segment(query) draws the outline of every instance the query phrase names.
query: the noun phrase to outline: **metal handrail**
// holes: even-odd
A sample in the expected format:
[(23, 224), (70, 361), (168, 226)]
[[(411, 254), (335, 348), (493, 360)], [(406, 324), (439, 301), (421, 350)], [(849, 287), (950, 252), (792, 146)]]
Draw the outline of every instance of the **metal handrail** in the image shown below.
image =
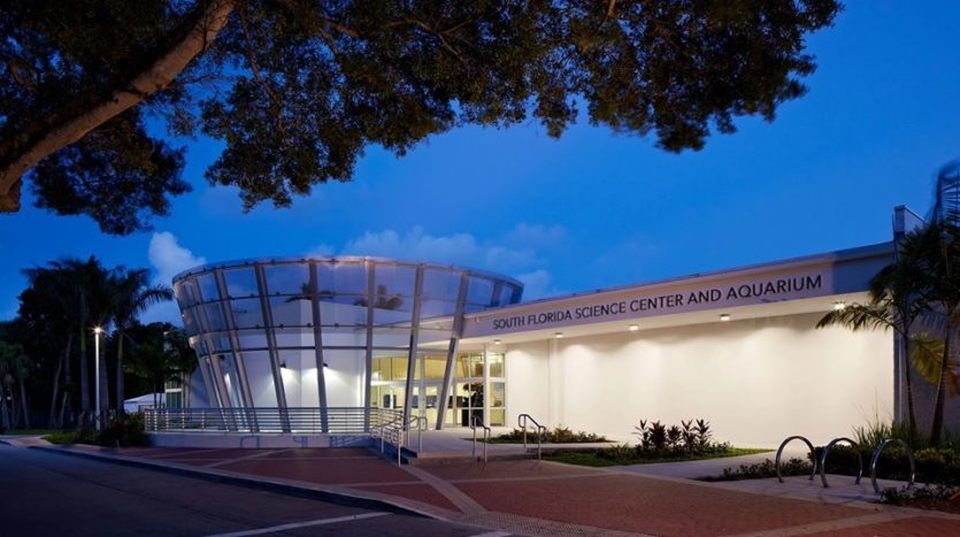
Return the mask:
[(525, 413), (518, 416), (518, 425), (522, 430), (524, 451), (527, 449), (527, 426), (528, 422), (532, 422), (537, 430), (538, 450), (538, 460), (542, 459), (542, 444), (543, 436), (546, 434), (547, 428), (536, 421), (531, 415)]
[[(147, 408), (143, 410), (146, 430), (152, 432), (179, 431), (205, 431), (249, 433), (297, 433), (360, 434), (375, 431), (380, 423), (394, 419), (403, 413), (390, 409), (378, 409), (370, 414), (370, 424), (366, 423), (367, 409), (360, 407), (330, 407), (324, 410), (317, 407), (293, 407), (284, 409), (249, 407), (209, 408)], [(323, 420), (324, 412), (327, 419)]]
[(870, 464), (871, 482), (874, 488), (875, 492), (879, 494), (881, 492), (876, 479), (876, 467), (880, 453), (888, 444), (893, 443), (899, 444), (905, 448), (907, 454), (910, 470), (909, 479), (907, 488), (911, 488), (914, 484), (915, 476), (915, 463), (912, 450), (906, 442), (900, 439), (887, 439), (880, 443), (874, 452)]
[(813, 468), (809, 480), (813, 480), (818, 468), (818, 464), (814, 447), (808, 439), (799, 435), (795, 435), (787, 438), (781, 443), (777, 451), (775, 461), (775, 468), (777, 477), (780, 483), (784, 482), (781, 472), (781, 461), (782, 453), (787, 444), (793, 440), (801, 440), (808, 446), (811, 458), (813, 461)]
[(422, 433), (428, 426), (428, 421), (425, 416), (411, 416), (407, 421), (405, 425), (406, 439), (408, 446), (409, 444), (409, 425), (415, 422), (416, 426), (418, 441), (418, 447), (417, 452), (419, 453), (423, 451)]
[(820, 472), (821, 478), (824, 488), (829, 488), (825, 473), (826, 463), (826, 459), (830, 449), (838, 442), (847, 442), (854, 448), (857, 453), (859, 465), (859, 471), (855, 483), (859, 486), (863, 472), (863, 461), (856, 442), (846, 437), (839, 437), (832, 440), (825, 447), (821, 456), (820, 463)]
[(481, 416), (475, 415), (471, 415), (470, 422), (470, 427), (473, 432), (473, 452), (472, 456), (476, 459), (476, 451), (477, 435), (476, 430), (478, 426), (484, 430), (483, 455), (483, 461), (485, 465), (487, 461), (487, 445), (489, 442), (491, 428), (485, 425), (482, 420)]

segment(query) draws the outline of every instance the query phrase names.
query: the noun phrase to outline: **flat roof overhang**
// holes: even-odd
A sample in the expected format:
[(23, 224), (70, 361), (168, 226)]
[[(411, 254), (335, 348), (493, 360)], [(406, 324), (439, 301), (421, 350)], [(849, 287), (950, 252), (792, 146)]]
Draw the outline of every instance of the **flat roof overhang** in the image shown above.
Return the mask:
[(466, 315), (460, 345), (462, 349), (473, 349), (499, 341), (504, 344), (551, 339), (560, 333), (566, 338), (628, 331), (631, 325), (637, 325), (637, 331), (720, 322), (720, 313), (728, 314), (731, 321), (813, 313), (828, 313), (837, 302), (853, 303), (868, 300), (866, 289), (871, 278), (893, 259), (893, 243), (880, 244), (741, 268), (528, 302)]

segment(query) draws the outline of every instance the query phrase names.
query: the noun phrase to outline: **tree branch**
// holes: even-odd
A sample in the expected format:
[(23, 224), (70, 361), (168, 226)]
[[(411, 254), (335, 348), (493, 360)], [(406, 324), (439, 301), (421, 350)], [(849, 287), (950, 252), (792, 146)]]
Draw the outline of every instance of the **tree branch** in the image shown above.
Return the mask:
[[(193, 59), (207, 50), (220, 30), (226, 25), (229, 17), (235, 6), (235, 0), (215, 0), (198, 3), (198, 15), (182, 39), (171, 46), (169, 50), (142, 72), (105, 93), (108, 97), (88, 108), (84, 107), (75, 113), (64, 117), (47, 117), (39, 119), (23, 131), (27, 133), (8, 143), (0, 152), (0, 212), (17, 212), (20, 207), (20, 193), (23, 175), (47, 156), (78, 141), (91, 131), (139, 103), (149, 96), (166, 88), (187, 66)], [(38, 137), (31, 136), (35, 132), (39, 132)]]

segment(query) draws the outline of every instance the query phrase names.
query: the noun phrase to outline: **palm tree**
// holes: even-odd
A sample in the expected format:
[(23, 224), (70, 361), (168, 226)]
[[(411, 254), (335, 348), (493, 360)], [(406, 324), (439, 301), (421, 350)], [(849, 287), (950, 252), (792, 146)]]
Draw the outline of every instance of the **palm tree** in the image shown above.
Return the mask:
[(116, 359), (116, 403), (118, 411), (122, 409), (125, 398), (124, 373), (124, 342), (126, 329), (149, 305), (173, 299), (173, 291), (167, 287), (160, 285), (148, 285), (148, 278), (149, 272), (145, 269), (137, 269), (129, 270), (119, 267), (116, 271), (112, 283), (112, 311), (114, 324), (116, 331), (115, 338), (117, 350)]
[(927, 277), (926, 283), (929, 287), (928, 308), (933, 317), (940, 320), (943, 325), (943, 348), (938, 369), (938, 377), (933, 419), (931, 427), (931, 444), (938, 445), (942, 433), (944, 409), (950, 365), (950, 358), (957, 330), (960, 325), (960, 227), (951, 222), (942, 220), (933, 222), (922, 231), (922, 250), (925, 256), (919, 260), (918, 267)]
[[(80, 357), (79, 361), (80, 377), (80, 407), (85, 421), (90, 410), (90, 396), (89, 367), (87, 352), (87, 342), (92, 332), (93, 326), (105, 327), (111, 318), (110, 293), (110, 273), (94, 255), (85, 261), (75, 258), (66, 258), (49, 263), (49, 267), (39, 267), (23, 271), (32, 282), (41, 279), (53, 279), (49, 282), (52, 292), (58, 295), (65, 312), (71, 312), (74, 320), (70, 329), (79, 336)], [(106, 385), (106, 368), (101, 368), (100, 383)], [(101, 394), (101, 409), (106, 407), (102, 404), (105, 390)]]
[(68, 290), (64, 289), (59, 278), (55, 277), (52, 269), (38, 268), (23, 271), (29, 280), (29, 285), (19, 296), (18, 322), (23, 327), (19, 332), (21, 337), (20, 342), (28, 343), (41, 356), (50, 354), (58, 356), (50, 378), (50, 402), (48, 423), (51, 428), (60, 428), (63, 424), (64, 414), (68, 406), (72, 384), (71, 365), (70, 361), (75, 339), (74, 323), (75, 319), (75, 306), (70, 302)]
[[(893, 330), (897, 334), (898, 353), (905, 360), (908, 356), (915, 364), (930, 355), (924, 351), (930, 344), (925, 338), (912, 338), (911, 329), (917, 319), (927, 307), (928, 288), (925, 275), (921, 273), (916, 259), (921, 253), (922, 242), (919, 232), (911, 232), (906, 234), (899, 244), (895, 261), (882, 269), (869, 281), (868, 292), (869, 301), (865, 304), (854, 303), (829, 312), (817, 323), (817, 328), (833, 325), (845, 326), (853, 331), (887, 329)], [(917, 434), (916, 417), (910, 363), (905, 363), (903, 367), (908, 415), (908, 429), (911, 443), (915, 442)]]

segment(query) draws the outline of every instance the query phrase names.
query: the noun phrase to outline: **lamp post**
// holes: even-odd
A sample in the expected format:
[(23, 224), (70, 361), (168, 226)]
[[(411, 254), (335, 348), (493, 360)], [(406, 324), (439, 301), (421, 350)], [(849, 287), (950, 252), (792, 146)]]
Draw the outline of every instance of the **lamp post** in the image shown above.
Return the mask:
[(95, 420), (97, 432), (102, 430), (101, 417), (100, 386), (100, 336), (102, 332), (102, 328), (99, 326), (94, 327), (95, 341)]

